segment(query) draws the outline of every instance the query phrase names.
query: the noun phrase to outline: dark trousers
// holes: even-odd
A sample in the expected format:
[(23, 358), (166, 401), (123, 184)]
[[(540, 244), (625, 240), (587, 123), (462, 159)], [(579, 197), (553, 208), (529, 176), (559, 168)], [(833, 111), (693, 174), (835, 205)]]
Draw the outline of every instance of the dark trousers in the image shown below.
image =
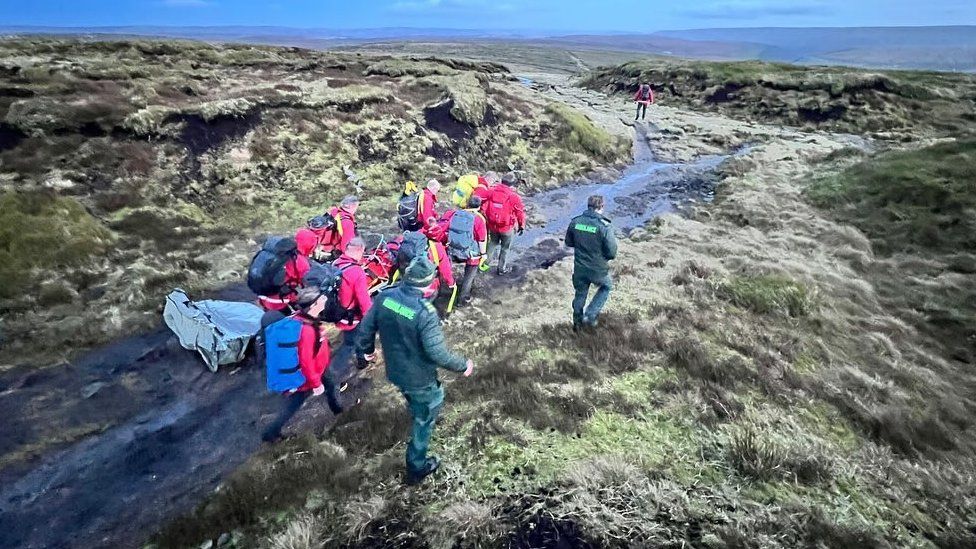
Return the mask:
[(635, 120), (639, 119), (646, 119), (646, 115), (647, 109), (648, 104), (643, 102), (637, 102), (637, 116), (635, 116)]
[[(331, 372), (336, 383), (340, 385), (351, 377), (355, 371), (355, 367), (357, 358), (356, 353), (356, 348), (361, 330), (359, 324), (352, 330), (342, 332), (342, 340), (338, 348), (334, 351), (330, 360), (329, 371)], [(367, 352), (372, 353), (372, 349), (368, 349)]]
[(479, 266), (466, 264), (464, 268), (464, 273), (461, 282), (459, 294), (459, 298), (462, 303), (471, 297), (471, 292), (475, 278), (479, 271)]
[[(596, 320), (608, 300), (612, 287), (612, 281), (609, 273), (601, 276), (590, 276), (574, 273), (572, 279), (575, 292), (575, 296), (572, 304), (574, 325), (583, 322), (592, 322)], [(590, 304), (586, 308), (586, 302), (591, 285), (597, 286), (597, 290)]]
[(407, 445), (406, 454), (406, 464), (408, 472), (412, 475), (419, 475), (424, 473), (426, 468), (427, 452), (436, 421), (444, 402), (444, 391), (439, 381), (423, 389), (408, 391), (402, 391), (412, 417), (411, 437)]
[[(272, 440), (281, 436), (281, 432), (284, 427), (312, 395), (312, 391), (302, 391), (289, 394), (285, 396), (285, 406), (279, 414), (265, 430), (263, 436), (264, 440)], [(339, 392), (329, 371), (322, 378), (322, 383), (325, 390), (324, 396), (331, 411), (336, 415), (342, 413), (343, 409), (339, 400)]]
[(494, 248), (500, 245), (499, 261), (498, 265), (500, 270), (504, 270), (507, 264), (507, 256), (513, 240), (514, 230), (511, 230), (505, 233), (489, 233), (489, 237), (487, 245), (487, 257), (489, 261), (492, 260)]

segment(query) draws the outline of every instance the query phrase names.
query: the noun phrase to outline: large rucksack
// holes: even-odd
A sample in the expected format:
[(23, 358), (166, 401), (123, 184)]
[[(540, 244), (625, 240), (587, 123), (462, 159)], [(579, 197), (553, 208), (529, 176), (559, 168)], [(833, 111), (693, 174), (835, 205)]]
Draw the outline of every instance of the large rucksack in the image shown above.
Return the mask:
[(297, 389), (303, 385), (306, 381), (299, 364), (298, 343), (303, 323), (293, 316), (289, 316), (275, 322), (264, 328), (264, 343), (267, 380), (267, 389), (272, 392), (285, 392)]
[(342, 306), (339, 301), (339, 290), (341, 286), (344, 269), (338, 267), (331, 263), (313, 263), (308, 272), (303, 278), (303, 286), (308, 287), (317, 286), (327, 299), (323, 311), (319, 317), (321, 321), (334, 323), (351, 318), (351, 311)]
[(412, 260), (420, 255), (427, 253), (428, 247), (428, 238), (421, 232), (408, 231), (404, 233), (403, 238), (399, 245), (397, 253), (397, 269), (403, 274), (407, 266)]
[(287, 263), (296, 259), (298, 254), (297, 245), (295, 239), (291, 237), (268, 237), (261, 250), (253, 257), (248, 270), (247, 285), (255, 294), (262, 296), (279, 295), (285, 286)]
[(406, 231), (415, 231), (423, 227), (423, 225), (420, 219), (420, 212), (422, 196), (422, 192), (403, 196), (398, 202), (397, 211), (397, 222), (401, 230)]
[(459, 210), (453, 216), (450, 221), (448, 232), (448, 252), (452, 259), (459, 262), (467, 261), (480, 255), (480, 248), (474, 237), (474, 229), (476, 214), (469, 211)]
[(479, 186), (479, 177), (475, 174), (469, 174), (458, 178), (452, 198), (454, 205), (460, 208), (467, 208), (469, 200), (473, 192)]
[(494, 231), (505, 227), (511, 224), (514, 209), (511, 198), (510, 192), (507, 188), (499, 187), (495, 187), (490, 193), (488, 200), (484, 208), (485, 215), (489, 229)]

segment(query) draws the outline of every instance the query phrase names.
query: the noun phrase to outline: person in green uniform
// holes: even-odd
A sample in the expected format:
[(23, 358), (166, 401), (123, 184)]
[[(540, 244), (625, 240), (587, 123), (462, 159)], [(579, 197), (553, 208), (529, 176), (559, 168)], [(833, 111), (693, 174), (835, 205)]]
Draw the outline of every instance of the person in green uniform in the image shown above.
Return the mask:
[[(609, 271), (609, 261), (615, 259), (617, 252), (617, 245), (610, 219), (603, 216), (604, 200), (602, 195), (589, 196), (587, 211), (571, 220), (565, 238), (566, 245), (574, 249), (574, 270), (572, 279), (575, 292), (573, 303), (573, 328), (578, 331), (582, 327), (596, 327), (600, 313), (608, 300), (612, 287), (612, 282)], [(597, 291), (587, 308), (586, 302), (591, 286), (597, 286)]]
[(451, 353), (447, 348), (437, 311), (424, 296), (424, 290), (432, 283), (437, 271), (425, 254), (420, 254), (405, 269), (402, 284), (379, 293), (360, 327), (361, 333), (357, 344), (359, 349), (364, 351), (373, 346), (378, 332), (386, 365), (387, 378), (402, 392), (413, 419), (411, 437), (406, 450), (407, 484), (417, 484), (436, 471), (440, 463), (438, 458), (426, 456), (435, 423), (444, 401), (444, 391), (437, 374), (438, 367), (470, 376), (474, 368), (472, 360)]

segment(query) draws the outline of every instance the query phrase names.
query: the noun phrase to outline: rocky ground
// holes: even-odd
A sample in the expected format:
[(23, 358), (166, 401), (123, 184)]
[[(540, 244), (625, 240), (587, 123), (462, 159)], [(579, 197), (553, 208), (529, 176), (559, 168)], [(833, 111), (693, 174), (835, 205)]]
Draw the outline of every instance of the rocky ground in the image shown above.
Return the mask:
[[(184, 546), (212, 538), (215, 545), (298, 547), (662, 546), (667, 547), (964, 547), (976, 544), (973, 415), (974, 288), (970, 239), (975, 157), (964, 132), (932, 147), (925, 131), (903, 151), (867, 135), (836, 134), (804, 125), (781, 126), (667, 105), (651, 108), (647, 138), (661, 159), (687, 159), (745, 144), (747, 152), (726, 163), (714, 205), (694, 209), (689, 216), (665, 215), (623, 241), (614, 269), (616, 288), (600, 327), (576, 337), (569, 326), (571, 259), (528, 274), (521, 285), (500, 291), (451, 320), (451, 345), (476, 359), (476, 375), (447, 382), (447, 405), (432, 449), (446, 460), (436, 478), (411, 490), (399, 484), (408, 417), (394, 389), (381, 382), (362, 405), (333, 426), (267, 449), (239, 471), (198, 511), (170, 524), (154, 541), (161, 546)], [(627, 97), (568, 87), (562, 76), (527, 74), (549, 97), (577, 108), (612, 135), (628, 135), (633, 107)], [(880, 194), (869, 173), (886, 174), (909, 191), (918, 187), (901, 166), (937, 165), (922, 180), (938, 181), (943, 193), (911, 195), (891, 218), (889, 201), (859, 201)], [(930, 223), (921, 213), (939, 208), (940, 248), (878, 232), (875, 221)]]

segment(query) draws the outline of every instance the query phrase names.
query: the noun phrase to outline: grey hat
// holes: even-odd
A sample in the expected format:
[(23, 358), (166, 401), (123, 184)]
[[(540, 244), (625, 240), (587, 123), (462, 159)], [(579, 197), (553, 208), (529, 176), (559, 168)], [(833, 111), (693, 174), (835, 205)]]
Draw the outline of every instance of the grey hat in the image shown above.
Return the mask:
[(517, 185), (519, 180), (515, 174), (511, 172), (504, 174), (502, 179), (502, 183), (508, 186), (513, 186)]
[(421, 254), (414, 258), (405, 269), (404, 276), (404, 282), (410, 286), (421, 287), (425, 287), (429, 285), (433, 282), (436, 272), (435, 267), (425, 254)]
[(318, 286), (311, 286), (309, 287), (301, 288), (297, 293), (296, 304), (303, 309), (308, 308), (323, 294)]
[(355, 195), (348, 195), (341, 200), (340, 205), (342, 207), (360, 203), (359, 197)]

